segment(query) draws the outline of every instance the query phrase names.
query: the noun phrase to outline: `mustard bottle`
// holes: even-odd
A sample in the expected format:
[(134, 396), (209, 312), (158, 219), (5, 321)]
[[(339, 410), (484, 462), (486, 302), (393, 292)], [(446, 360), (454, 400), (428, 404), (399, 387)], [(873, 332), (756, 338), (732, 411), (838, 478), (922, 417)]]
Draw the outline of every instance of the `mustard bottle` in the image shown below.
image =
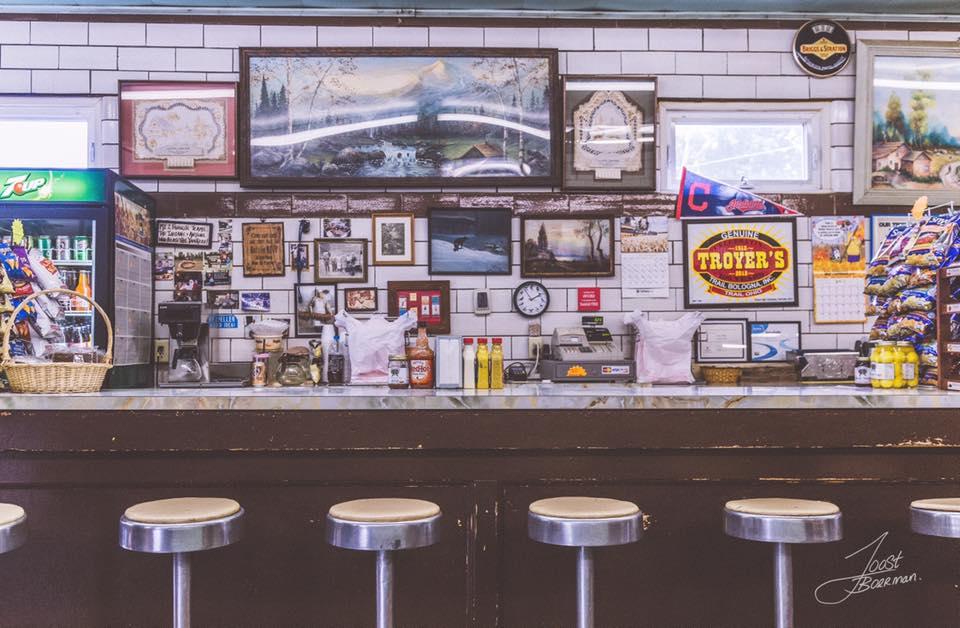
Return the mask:
[(490, 389), (503, 389), (504, 385), (503, 370), (503, 359), (502, 338), (492, 338), (493, 345), (490, 360)]
[(897, 346), (903, 354), (902, 375), (906, 387), (915, 388), (919, 385), (919, 356), (913, 344), (909, 342), (898, 342)]
[(893, 352), (893, 342), (887, 341), (882, 341), (879, 346), (876, 360), (879, 388), (886, 389), (894, 388), (895, 370)]
[(478, 338), (478, 345), (476, 355), (477, 362), (476, 375), (477, 380), (476, 385), (477, 389), (490, 389), (490, 370), (489, 355), (486, 338)]

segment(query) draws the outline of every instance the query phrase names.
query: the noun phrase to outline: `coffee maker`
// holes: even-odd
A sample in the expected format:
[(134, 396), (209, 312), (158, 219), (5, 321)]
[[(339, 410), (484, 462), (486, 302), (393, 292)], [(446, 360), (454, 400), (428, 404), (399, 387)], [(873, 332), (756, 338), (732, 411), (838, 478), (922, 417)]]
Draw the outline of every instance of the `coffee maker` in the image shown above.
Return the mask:
[(209, 330), (208, 325), (201, 322), (201, 303), (191, 302), (163, 302), (158, 305), (158, 323), (169, 326), (171, 339), (175, 344), (171, 352), (166, 381), (161, 381), (160, 386), (201, 386), (210, 381), (209, 371), (208, 342)]

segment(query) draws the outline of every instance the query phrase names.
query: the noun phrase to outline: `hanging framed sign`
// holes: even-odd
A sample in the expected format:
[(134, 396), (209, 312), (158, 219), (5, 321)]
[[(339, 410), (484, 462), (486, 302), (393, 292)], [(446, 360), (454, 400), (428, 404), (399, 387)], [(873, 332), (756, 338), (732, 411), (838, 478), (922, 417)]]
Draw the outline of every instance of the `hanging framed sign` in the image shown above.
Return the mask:
[(687, 309), (789, 307), (798, 305), (798, 276), (796, 264), (796, 220), (791, 218), (757, 218), (733, 220), (703, 220), (683, 221), (684, 273), (684, 304)]
[(284, 224), (280, 222), (271, 223), (245, 223), (242, 227), (243, 273), (245, 277), (266, 276), (281, 276), (285, 275), (284, 262)]

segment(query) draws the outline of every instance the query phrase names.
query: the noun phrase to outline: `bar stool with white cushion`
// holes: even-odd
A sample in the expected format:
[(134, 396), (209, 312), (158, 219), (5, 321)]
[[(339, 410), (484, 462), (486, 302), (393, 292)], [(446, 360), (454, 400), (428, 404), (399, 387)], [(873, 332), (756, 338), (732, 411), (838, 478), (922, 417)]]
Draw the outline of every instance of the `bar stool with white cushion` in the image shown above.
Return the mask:
[(12, 504), (0, 503), (0, 553), (5, 553), (16, 549), (23, 545), (26, 541), (27, 535), (27, 521), (26, 514), (23, 508), (17, 505)]
[(336, 504), (330, 508), (327, 516), (326, 537), (328, 543), (339, 548), (376, 552), (376, 628), (391, 628), (393, 624), (393, 551), (418, 548), (435, 544), (438, 540), (441, 511), (437, 504), (424, 500), (400, 498), (374, 498), (355, 500)]
[(790, 628), (794, 627), (793, 610), (792, 544), (824, 543), (842, 540), (842, 515), (838, 506), (825, 501), (779, 498), (754, 498), (726, 502), (724, 513), (724, 532), (731, 536), (747, 540), (775, 543), (774, 563), (776, 628)]
[(911, 528), (914, 532), (925, 535), (952, 538), (960, 538), (960, 497), (953, 498), (936, 498), (913, 501), (910, 506), (911, 522)]
[(592, 628), (594, 624), (594, 584), (593, 547), (621, 545), (639, 541), (642, 529), (641, 523), (642, 515), (637, 505), (631, 502), (607, 498), (570, 496), (538, 500), (530, 504), (528, 515), (528, 534), (531, 539), (545, 544), (578, 547), (577, 572), (577, 608), (579, 628)]
[(173, 600), (175, 628), (188, 628), (190, 624), (190, 553), (217, 548), (235, 543), (242, 537), (244, 511), (237, 502), (231, 499), (206, 497), (185, 497), (151, 501), (137, 504), (127, 509), (120, 520), (120, 544), (124, 549), (140, 552), (173, 554)]

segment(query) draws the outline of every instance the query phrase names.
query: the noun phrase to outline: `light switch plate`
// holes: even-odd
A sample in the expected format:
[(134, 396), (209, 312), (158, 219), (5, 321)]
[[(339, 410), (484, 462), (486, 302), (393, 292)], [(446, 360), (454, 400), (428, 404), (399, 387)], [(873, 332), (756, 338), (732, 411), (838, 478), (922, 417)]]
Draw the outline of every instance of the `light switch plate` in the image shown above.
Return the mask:
[(477, 315), (487, 315), (491, 313), (490, 298), (490, 294), (488, 290), (474, 290), (474, 313)]

